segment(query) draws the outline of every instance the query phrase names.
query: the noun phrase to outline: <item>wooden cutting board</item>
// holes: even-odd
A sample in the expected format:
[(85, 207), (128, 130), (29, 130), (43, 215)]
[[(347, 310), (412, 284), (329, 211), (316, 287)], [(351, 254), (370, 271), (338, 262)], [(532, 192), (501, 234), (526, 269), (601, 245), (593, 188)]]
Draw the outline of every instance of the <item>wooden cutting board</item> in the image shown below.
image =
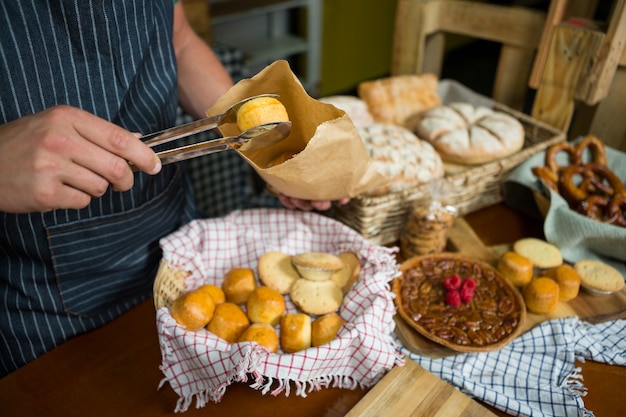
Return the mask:
[(426, 370), (411, 360), (407, 360), (405, 365), (395, 367), (356, 404), (346, 416), (351, 417), (388, 417), (421, 416), (471, 416), (478, 417), (497, 416), (480, 404)]
[[(622, 291), (608, 295), (591, 295), (581, 290), (576, 298), (567, 302), (559, 302), (555, 311), (549, 314), (540, 315), (528, 312), (525, 320), (524, 332), (542, 322), (554, 318), (577, 316), (582, 320), (597, 323), (626, 317), (626, 287)], [(510, 249), (512, 245), (503, 245), (487, 248), (466, 221), (461, 218), (457, 218), (448, 233), (448, 250), (461, 253), (466, 256), (487, 262), (495, 266), (497, 260), (502, 253)], [(435, 358), (453, 355), (459, 353), (433, 342), (422, 336), (403, 321), (400, 317), (395, 316), (396, 333), (406, 347), (413, 352), (421, 355)]]

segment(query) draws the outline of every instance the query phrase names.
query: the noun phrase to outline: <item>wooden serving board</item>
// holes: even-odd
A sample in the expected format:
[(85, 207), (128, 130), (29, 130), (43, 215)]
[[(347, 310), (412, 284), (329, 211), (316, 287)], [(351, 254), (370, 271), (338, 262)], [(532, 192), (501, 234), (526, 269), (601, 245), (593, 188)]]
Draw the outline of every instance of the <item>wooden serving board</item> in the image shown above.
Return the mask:
[[(626, 287), (619, 292), (608, 295), (591, 295), (581, 290), (576, 298), (567, 302), (560, 301), (554, 312), (542, 315), (529, 312), (527, 314), (523, 332), (527, 331), (542, 322), (555, 318), (576, 316), (583, 320), (593, 323), (597, 323), (626, 317)], [(511, 248), (511, 245), (503, 245), (487, 248), (466, 221), (461, 218), (457, 218), (448, 233), (448, 245), (447, 250), (460, 253), (466, 256), (487, 262), (495, 266), (500, 255)], [(396, 333), (406, 347), (412, 352), (429, 357), (442, 357), (459, 353), (429, 340), (410, 327), (401, 317), (395, 316)]]
[(388, 417), (421, 416), (497, 416), (480, 404), (426, 370), (411, 360), (407, 360), (405, 366), (396, 366), (357, 403), (346, 416), (351, 417)]

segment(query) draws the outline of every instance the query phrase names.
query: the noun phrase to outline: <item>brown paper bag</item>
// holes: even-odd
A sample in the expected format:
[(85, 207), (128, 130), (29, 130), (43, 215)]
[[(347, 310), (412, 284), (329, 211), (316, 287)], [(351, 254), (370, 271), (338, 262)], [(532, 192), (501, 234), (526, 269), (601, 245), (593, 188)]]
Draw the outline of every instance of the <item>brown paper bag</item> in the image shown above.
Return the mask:
[[(236, 150), (274, 190), (291, 197), (310, 200), (337, 200), (362, 194), (383, 184), (386, 180), (374, 167), (356, 128), (345, 112), (331, 105), (320, 102), (308, 95), (286, 61), (276, 61), (265, 68), (252, 78), (239, 81), (206, 112), (208, 116), (219, 114), (238, 101), (251, 96), (270, 93), (280, 95), (279, 99), (287, 109), (292, 125), (290, 134), (284, 141), (268, 147), (249, 151)], [(267, 168), (267, 163), (285, 151), (299, 152), (293, 157), (280, 165)], [(219, 127), (224, 136), (238, 134), (239, 130), (234, 122)]]

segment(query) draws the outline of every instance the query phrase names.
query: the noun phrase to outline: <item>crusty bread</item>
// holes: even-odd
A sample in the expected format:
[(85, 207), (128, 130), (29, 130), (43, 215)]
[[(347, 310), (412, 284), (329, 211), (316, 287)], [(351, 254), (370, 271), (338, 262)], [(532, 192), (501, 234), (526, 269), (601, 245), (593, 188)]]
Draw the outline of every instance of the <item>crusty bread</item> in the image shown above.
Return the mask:
[(189, 331), (196, 331), (201, 329), (207, 325), (214, 315), (215, 308), (215, 304), (209, 293), (202, 291), (192, 291), (182, 295), (175, 299), (170, 308), (171, 314), (175, 321)]
[(609, 293), (621, 290), (625, 286), (624, 278), (618, 270), (603, 262), (595, 260), (582, 260), (574, 263), (574, 268), (581, 278), (581, 284), (585, 289), (589, 289), (598, 293)]
[(523, 292), (527, 309), (532, 312), (538, 314), (545, 314), (553, 312), (555, 310), (559, 300), (559, 285), (553, 280), (547, 277), (539, 277), (534, 279), (524, 287)]
[(461, 164), (480, 164), (490, 162), (510, 155), (518, 151), (523, 147), (525, 136), (524, 127), (517, 119), (505, 113), (489, 109), (485, 107), (476, 107), (469, 103), (458, 102), (437, 107), (422, 113), (413, 122), (412, 130), (422, 139), (426, 140), (432, 144), (441, 156), (444, 161)]
[(358, 86), (358, 95), (366, 104), (375, 122), (402, 125), (406, 125), (408, 119), (420, 112), (441, 105), (441, 99), (438, 94), (439, 81), (436, 75), (429, 73), (421, 74), (401, 75), (361, 82)]
[(331, 278), (341, 289), (344, 294), (350, 290), (357, 280), (361, 269), (360, 260), (354, 252), (343, 252), (337, 255), (342, 261), (344, 265), (341, 269), (333, 274)]
[(326, 314), (338, 310), (343, 300), (342, 290), (332, 280), (320, 281), (314, 281), (302, 278), (294, 283), (291, 289), (290, 294), (291, 299), (296, 306), (305, 313), (316, 315)]
[(517, 241), (513, 244), (513, 250), (520, 255), (530, 260), (536, 268), (552, 268), (561, 265), (563, 261), (562, 255), (558, 247), (546, 241), (536, 238), (524, 238)]
[(563, 301), (568, 301), (577, 297), (580, 287), (581, 280), (580, 276), (571, 265), (564, 264), (546, 271), (545, 275), (555, 280), (559, 286), (559, 299)]
[(357, 130), (366, 148), (372, 164), (387, 180), (385, 184), (367, 193), (371, 195), (378, 195), (405, 190), (444, 176), (445, 171), (441, 157), (431, 144), (419, 138), (405, 127), (395, 125), (376, 123)]
[(294, 282), (300, 278), (291, 261), (291, 255), (277, 251), (271, 251), (265, 253), (259, 258), (258, 269), (260, 281), (265, 285), (276, 290), (281, 294), (288, 294)]
[(320, 102), (333, 105), (346, 113), (353, 123), (357, 128), (367, 126), (374, 123), (374, 119), (369, 111), (365, 102), (356, 96), (339, 95), (338, 95), (324, 97), (319, 99)]
[(342, 260), (338, 257), (332, 254), (323, 252), (307, 252), (292, 256), (292, 263), (299, 274), (303, 278), (316, 281), (324, 281), (330, 279), (332, 274), (344, 267)]
[(513, 251), (507, 251), (499, 258), (497, 266), (498, 271), (515, 286), (521, 287), (529, 283), (533, 276), (533, 271), (534, 267), (531, 260)]
[(285, 301), (282, 295), (277, 291), (267, 286), (259, 286), (252, 292), (247, 300), (246, 307), (247, 313), (249, 318), (252, 323), (267, 323), (273, 326), (273, 325), (277, 325), (285, 311)]
[(335, 338), (338, 332), (345, 322), (336, 312), (318, 316), (312, 323), (311, 328), (311, 345), (317, 347), (326, 344)]
[(267, 323), (253, 323), (247, 328), (246, 328), (239, 338), (238, 342), (247, 342), (245, 341), (255, 342), (264, 347), (273, 353), (277, 353), (279, 346), (279, 338), (275, 328), (271, 325)]
[(311, 318), (308, 314), (302, 313), (288, 313), (282, 317), (280, 325), (280, 341), (281, 349), (286, 353), (291, 353), (307, 349), (307, 348), (311, 347)]
[(247, 315), (239, 305), (230, 302), (226, 302), (216, 306), (213, 316), (206, 329), (230, 343), (234, 343), (238, 341), (241, 335), (250, 324)]

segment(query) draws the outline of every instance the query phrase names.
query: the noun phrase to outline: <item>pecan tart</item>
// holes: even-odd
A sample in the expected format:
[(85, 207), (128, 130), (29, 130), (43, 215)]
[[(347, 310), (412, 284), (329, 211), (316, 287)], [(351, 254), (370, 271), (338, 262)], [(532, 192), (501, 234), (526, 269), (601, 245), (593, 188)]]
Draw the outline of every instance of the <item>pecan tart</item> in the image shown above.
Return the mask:
[(396, 296), (395, 301), (400, 317), (410, 326), (422, 335), (431, 340), (455, 351), (464, 352), (490, 351), (500, 349), (522, 332), (526, 313), (525, 305), (519, 292), (489, 264), (451, 253), (411, 257), (401, 265), (402, 275), (392, 282), (392, 288)]

